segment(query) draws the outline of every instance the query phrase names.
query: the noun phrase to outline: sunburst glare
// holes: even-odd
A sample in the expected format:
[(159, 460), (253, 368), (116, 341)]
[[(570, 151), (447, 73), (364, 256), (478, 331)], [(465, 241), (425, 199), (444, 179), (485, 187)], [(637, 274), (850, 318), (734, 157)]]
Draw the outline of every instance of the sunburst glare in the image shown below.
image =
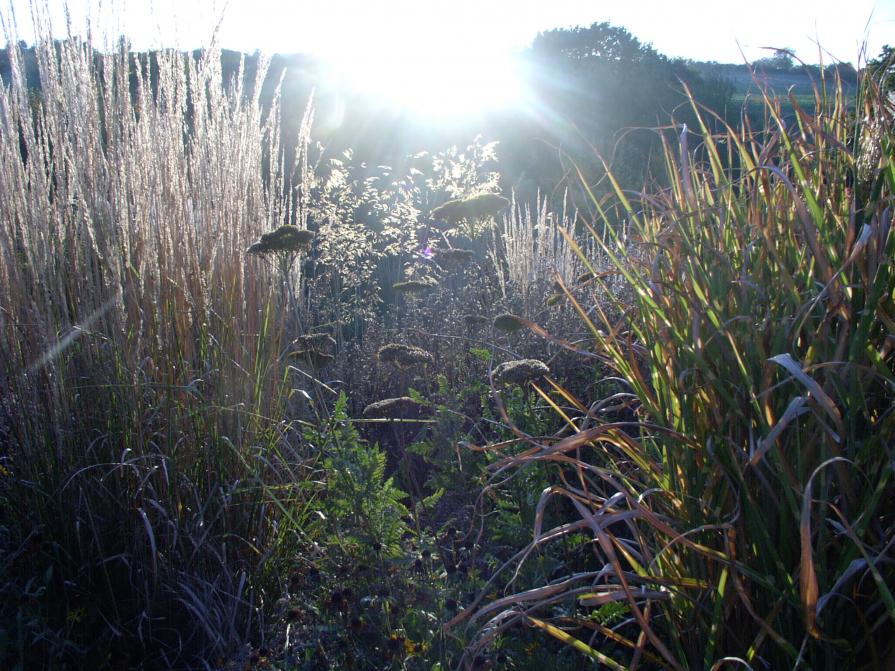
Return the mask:
[(484, 34), (470, 36), (468, 32), (461, 38), (456, 25), (442, 22), (442, 28), (430, 27), (422, 34), (407, 21), (395, 20), (384, 33), (355, 35), (341, 41), (337, 48), (324, 50), (320, 56), (335, 78), (344, 88), (378, 100), (385, 105), (434, 122), (473, 117), (519, 105), (522, 101), (524, 89), (519, 63), (510, 49), (491, 40)]

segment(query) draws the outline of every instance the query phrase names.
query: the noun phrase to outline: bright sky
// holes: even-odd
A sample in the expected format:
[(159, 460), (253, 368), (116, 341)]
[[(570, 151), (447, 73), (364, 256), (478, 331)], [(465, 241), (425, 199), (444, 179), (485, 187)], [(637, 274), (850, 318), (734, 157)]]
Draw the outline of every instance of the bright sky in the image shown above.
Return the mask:
[[(761, 46), (791, 47), (807, 62), (817, 61), (816, 39), (838, 60), (856, 62), (862, 42), (867, 41), (869, 54), (875, 57), (884, 43), (895, 43), (895, 0), (689, 0), (680, 3), (663, 0), (347, 0), (82, 0), (69, 0), (75, 26), (82, 25), (85, 7), (93, 6), (94, 15), (119, 15), (109, 28), (129, 34), (138, 47), (154, 45), (193, 47), (207, 42), (220, 17), (223, 46), (248, 51), (332, 53), (347, 42), (359, 42), (373, 48), (398, 41), (437, 43), (459, 51), (473, 43), (499, 52), (524, 47), (540, 30), (605, 21), (626, 27), (632, 34), (668, 55), (724, 62), (741, 62), (738, 42), (750, 59), (762, 56)], [(28, 0), (12, 0), (21, 24), (28, 25)], [(61, 6), (61, 0), (51, 0), (51, 6)], [(11, 0), (0, 0), (1, 7)]]
[[(79, 33), (89, 12), (95, 26), (112, 38), (126, 33), (136, 49), (163, 46), (190, 48), (207, 45), (217, 25), (221, 46), (246, 52), (315, 53), (333, 64), (336, 75), (418, 111), (454, 113), (470, 104), (482, 109), (513, 99), (519, 84), (510, 63), (513, 52), (527, 46), (540, 30), (606, 21), (627, 28), (634, 36), (670, 56), (738, 63), (771, 55), (760, 47), (788, 47), (806, 62), (819, 62), (818, 42), (824, 49), (823, 61), (861, 62), (861, 45), (866, 43), (866, 56), (875, 57), (885, 43), (895, 44), (895, 0), (633, 0), (266, 0), (69, 0), (73, 28)], [(33, 42), (28, 0), (0, 0), (0, 9), (11, 4), (17, 16), (20, 38)], [(65, 34), (61, 0), (50, 0), (56, 35)]]

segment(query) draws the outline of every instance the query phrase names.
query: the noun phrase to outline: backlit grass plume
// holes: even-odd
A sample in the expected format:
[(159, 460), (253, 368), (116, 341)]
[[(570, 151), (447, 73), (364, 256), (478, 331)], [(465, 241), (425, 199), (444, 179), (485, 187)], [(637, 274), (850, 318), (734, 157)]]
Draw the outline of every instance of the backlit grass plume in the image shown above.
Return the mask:
[(258, 236), (276, 220), (296, 218), (289, 201), (279, 197), (294, 188), (291, 175), (281, 174), (279, 95), (269, 107), (258, 101), (269, 63), (261, 58), (252, 78), (222, 79), (220, 50), (211, 49), (192, 56), (170, 50), (134, 55), (123, 39), (110, 54), (76, 38), (59, 41), (44, 33), (33, 51), (41, 92), (28, 89), (25, 56), (16, 39), (8, 40), (9, 72), (0, 91), (0, 439), (7, 476), (0, 477), (0, 590), (0, 661), (29, 668), (198, 668), (225, 654), (259, 629), (262, 597), (271, 587), (266, 561), (287, 535), (303, 524), (301, 459), (282, 437), (287, 394), (284, 303), (269, 269), (247, 265), (244, 252), (297, 253), (310, 235), (291, 226)]

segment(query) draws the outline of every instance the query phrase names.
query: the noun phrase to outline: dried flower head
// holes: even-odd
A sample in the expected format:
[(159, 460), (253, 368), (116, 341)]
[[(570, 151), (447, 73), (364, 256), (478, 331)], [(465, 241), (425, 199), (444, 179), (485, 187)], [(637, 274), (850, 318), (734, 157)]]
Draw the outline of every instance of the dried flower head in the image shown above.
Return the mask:
[(446, 270), (455, 270), (471, 262), (474, 255), (472, 250), (464, 249), (445, 249), (437, 253), (436, 261), (440, 266)]
[(431, 278), (427, 278), (423, 280), (407, 280), (393, 284), (392, 287), (396, 292), (411, 294), (419, 294), (433, 289), (437, 284), (435, 280)]
[(363, 412), (363, 416), (369, 418), (390, 418), (417, 419), (430, 413), (430, 409), (426, 406), (409, 397), (398, 397), (378, 401), (371, 404), (366, 407)]
[(547, 365), (539, 360), (533, 359), (523, 359), (505, 362), (499, 365), (493, 370), (493, 378), (496, 384), (513, 384), (521, 386), (549, 374), (549, 369)]
[(321, 369), (333, 362), (335, 355), (311, 349), (299, 349), (290, 353), (290, 356), (297, 358), (313, 368), (317, 370)]
[(329, 334), (323, 333), (314, 333), (301, 336), (293, 343), (303, 350), (315, 350), (319, 352), (324, 352), (331, 353), (336, 345), (336, 341)]
[(394, 343), (390, 343), (378, 349), (377, 356), (380, 361), (386, 363), (391, 363), (402, 369), (407, 369), (417, 365), (433, 363), (433, 356), (428, 352), (418, 347)]
[(497, 194), (486, 193), (464, 199), (457, 199), (448, 201), (432, 210), (430, 215), (433, 219), (447, 221), (451, 223), (456, 223), (464, 219), (476, 219), (494, 216), (509, 205), (509, 200)]
[(494, 328), (509, 333), (513, 333), (522, 329), (525, 325), (521, 317), (508, 313), (504, 313), (496, 317), (493, 322)]
[(262, 234), (261, 238), (247, 249), (247, 253), (256, 254), (287, 253), (296, 253), (307, 249), (314, 237), (314, 232), (301, 229), (293, 225), (283, 225), (274, 231)]

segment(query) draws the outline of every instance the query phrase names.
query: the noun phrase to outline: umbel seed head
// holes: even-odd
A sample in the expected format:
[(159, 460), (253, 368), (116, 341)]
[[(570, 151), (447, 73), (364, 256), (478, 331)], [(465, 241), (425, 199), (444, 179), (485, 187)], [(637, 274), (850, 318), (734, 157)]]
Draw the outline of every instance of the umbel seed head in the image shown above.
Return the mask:
[(363, 416), (367, 418), (412, 419), (417, 419), (430, 413), (430, 409), (426, 406), (409, 397), (398, 397), (378, 401), (366, 406), (363, 412)]
[(293, 344), (304, 350), (311, 349), (322, 352), (332, 353), (337, 342), (328, 333), (314, 333), (300, 336)]
[(419, 294), (433, 289), (436, 285), (435, 281), (428, 277), (426, 280), (408, 280), (396, 283), (392, 285), (393, 290), (401, 293), (414, 294)]
[(493, 374), (494, 382), (498, 384), (517, 385), (521, 386), (529, 382), (537, 380), (549, 374), (549, 369), (547, 365), (539, 360), (533, 359), (522, 359), (505, 362), (499, 365), (494, 369)]
[(471, 262), (473, 258), (474, 254), (472, 250), (464, 249), (446, 249), (438, 252), (435, 256), (436, 262), (443, 268), (448, 271), (455, 270)]
[(307, 249), (315, 236), (312, 231), (301, 229), (293, 225), (283, 225), (274, 231), (262, 234), (261, 238), (247, 249), (247, 253), (254, 254), (289, 253), (296, 253)]
[(418, 347), (394, 343), (390, 343), (378, 349), (377, 356), (380, 361), (386, 363), (391, 363), (402, 369), (410, 368), (416, 365), (433, 363), (433, 358), (430, 353)]
[(434, 219), (447, 221), (451, 223), (456, 223), (464, 219), (477, 219), (496, 215), (510, 204), (506, 198), (497, 194), (486, 193), (464, 199), (456, 199), (448, 201), (432, 210), (430, 216)]

